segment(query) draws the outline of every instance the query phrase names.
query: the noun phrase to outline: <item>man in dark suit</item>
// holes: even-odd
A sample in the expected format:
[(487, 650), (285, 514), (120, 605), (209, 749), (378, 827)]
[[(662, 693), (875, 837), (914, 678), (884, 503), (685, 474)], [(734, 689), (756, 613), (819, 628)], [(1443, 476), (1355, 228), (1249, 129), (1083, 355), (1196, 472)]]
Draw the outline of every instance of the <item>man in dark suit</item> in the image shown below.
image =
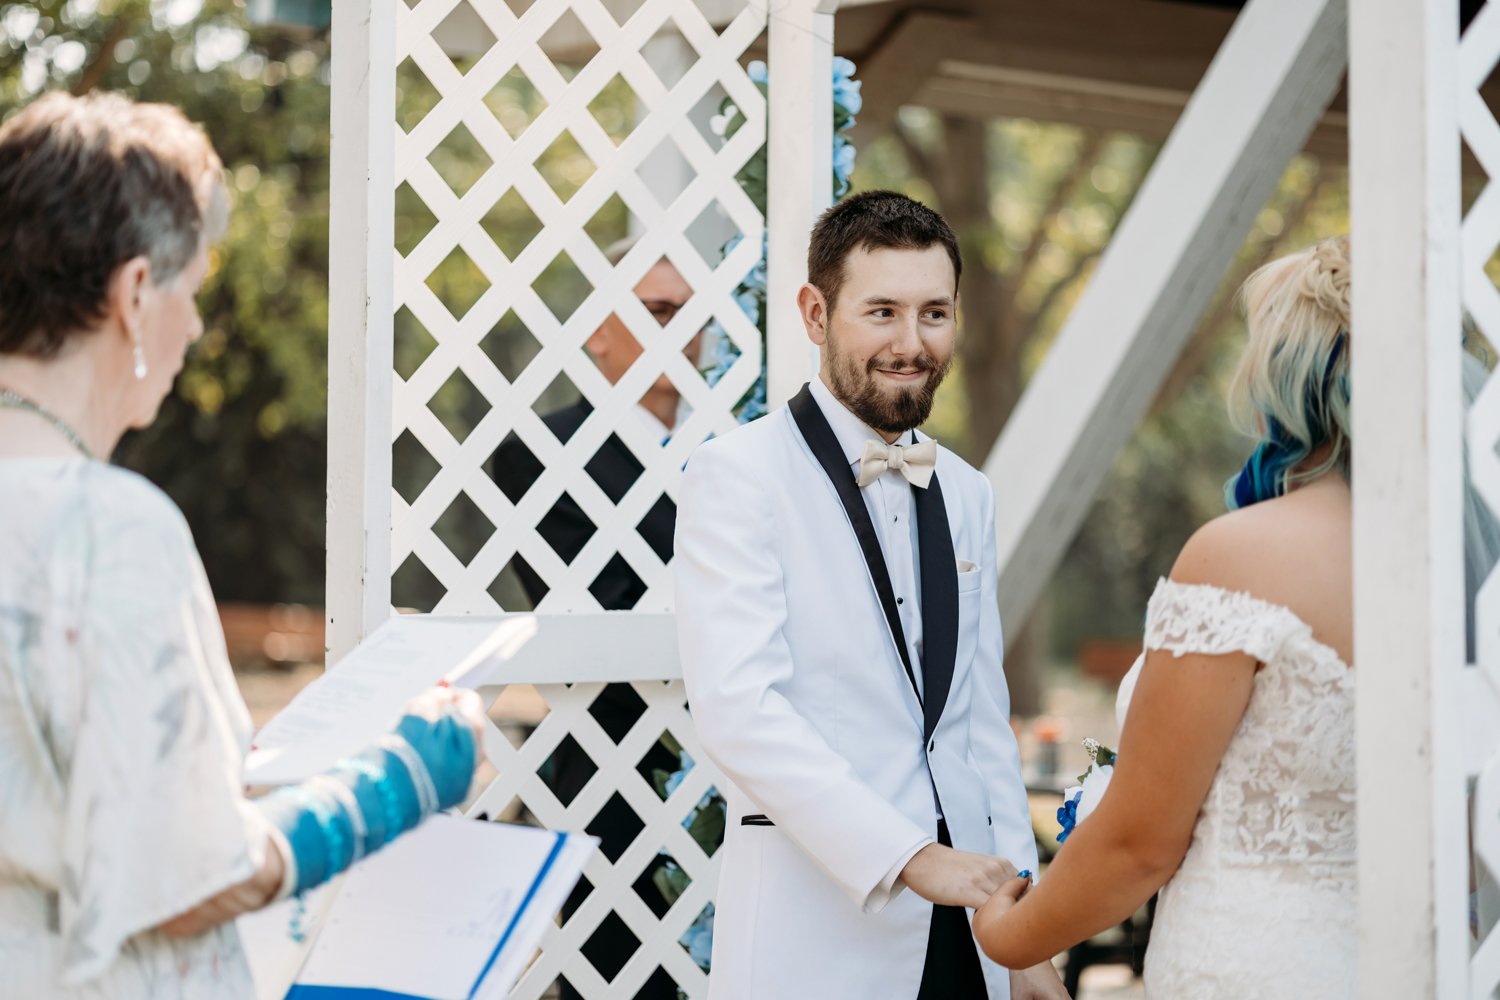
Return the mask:
[[(622, 377), (644, 350), (624, 322), (611, 313), (584, 345), (603, 374), (613, 385)], [(593, 535), (597, 527), (566, 492), (538, 524), (539, 535), (569, 564)], [(645, 469), (621, 438), (611, 434), (584, 469), (614, 504), (619, 502)], [(665, 327), (693, 292), (672, 264), (663, 257), (638, 283), (634, 292), (656, 320)], [(506, 438), (494, 456), (491, 472), (500, 488), (514, 504), (544, 471), (542, 465), (514, 434)], [(634, 934), (612, 913), (584, 946), (584, 954), (605, 979), (612, 980), (638, 947)], [(590, 711), (609, 737), (618, 744), (641, 715), (644, 704), (629, 684), (608, 684), (596, 699)], [(632, 609), (646, 592), (646, 585), (618, 553), (588, 588), (606, 611)], [(587, 830), (600, 838), (602, 853), (614, 863), (643, 826), (628, 803), (612, 797)], [(676, 386), (663, 374), (650, 387), (631, 413), (664, 442), (679, 422), (681, 402)], [(543, 776), (563, 803), (571, 802), (597, 769), (584, 750), (568, 739), (554, 753), (552, 774)], [(664, 562), (671, 560), (676, 509), (671, 500), (662, 495), (637, 527), (641, 537)], [(593, 411), (586, 399), (542, 417), (545, 425), (565, 444)], [(676, 1000), (677, 985), (665, 971), (658, 968), (636, 996), (637, 1000)], [(535, 607), (549, 591), (544, 581), (518, 556), (514, 565), (521, 585)], [(641, 763), (644, 772), (677, 770), (680, 762), (658, 742)], [(636, 884), (637, 892), (660, 917), (667, 905), (652, 884), (650, 867)], [(606, 255), (616, 265), (630, 248), (628, 243), (612, 246)], [(586, 895), (577, 891), (564, 908), (564, 918), (570, 917)], [(562, 993), (564, 1000), (579, 996), (564, 979)], [(687, 356), (696, 359), (700, 337), (688, 345)]]

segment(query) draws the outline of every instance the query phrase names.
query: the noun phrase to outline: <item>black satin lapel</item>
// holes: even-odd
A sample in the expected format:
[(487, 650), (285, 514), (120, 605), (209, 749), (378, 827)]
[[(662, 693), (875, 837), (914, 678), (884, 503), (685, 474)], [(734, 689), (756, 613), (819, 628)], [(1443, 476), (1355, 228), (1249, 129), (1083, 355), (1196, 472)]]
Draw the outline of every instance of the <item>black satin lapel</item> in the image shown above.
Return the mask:
[(957, 565), (940, 483), (935, 474), (926, 489), (913, 488), (918, 536), (921, 584), (923, 632), (922, 664), (924, 687), (924, 739), (930, 739), (945, 707), (954, 672), (958, 631)]
[[(892, 636), (914, 692), (921, 699), (895, 599), (893, 588), (875, 530), (853, 474), (834, 433), (805, 384), (803, 388), (788, 404), (796, 425), (833, 485), (849, 519), (865, 559)], [(954, 572), (950, 541), (949, 572)], [(956, 611), (956, 575), (952, 584)], [(951, 679), (952, 654), (950, 650), (948, 674)], [(943, 690), (946, 697), (946, 681)]]

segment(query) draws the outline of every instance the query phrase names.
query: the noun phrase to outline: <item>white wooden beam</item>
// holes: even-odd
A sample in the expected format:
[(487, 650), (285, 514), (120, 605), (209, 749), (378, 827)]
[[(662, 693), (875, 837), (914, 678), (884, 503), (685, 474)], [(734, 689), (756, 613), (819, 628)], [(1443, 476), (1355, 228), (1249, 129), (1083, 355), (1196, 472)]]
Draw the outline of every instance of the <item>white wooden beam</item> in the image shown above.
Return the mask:
[(1091, 281), (1022, 398), (983, 468), (996, 488), (1002, 620), (1019, 625), (1050, 578), (1119, 451), (1137, 427), (1265, 201), (1337, 88), (1346, 62), (1345, 0), (1251, 0), (1232, 29), (1114, 236)]
[(327, 567), (327, 662), (331, 665), (390, 614), (391, 420), (393, 343), (395, 36), (393, 8), (378, 0), (340, 0), (332, 14), (330, 201)]
[(1459, 153), (1457, 103), (1458, 0), (1365, 0), (1351, 5), (1350, 34), (1352, 282), (1355, 347), (1352, 358), (1355, 644), (1358, 686), (1358, 744), (1361, 996), (1374, 998), (1468, 996), (1467, 811), (1461, 737), (1464, 606), (1461, 520), (1463, 395), (1460, 382)]
[(839, 0), (788, 0), (770, 20), (769, 39), (767, 250), (767, 354), (768, 404), (773, 407), (789, 399), (811, 375), (816, 362), (796, 305), (796, 291), (806, 280), (806, 255), (811, 226), (832, 201), (832, 85), (833, 21)]

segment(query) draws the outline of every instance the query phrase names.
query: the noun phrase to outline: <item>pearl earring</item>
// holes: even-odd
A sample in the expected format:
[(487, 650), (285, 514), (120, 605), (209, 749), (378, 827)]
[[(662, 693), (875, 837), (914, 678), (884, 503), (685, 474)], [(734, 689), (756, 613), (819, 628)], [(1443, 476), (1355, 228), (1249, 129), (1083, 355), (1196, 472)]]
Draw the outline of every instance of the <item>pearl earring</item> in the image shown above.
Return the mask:
[(134, 377), (138, 380), (143, 380), (146, 376), (148, 371), (143, 351), (138, 340), (134, 345), (133, 351), (134, 369), (133, 368)]

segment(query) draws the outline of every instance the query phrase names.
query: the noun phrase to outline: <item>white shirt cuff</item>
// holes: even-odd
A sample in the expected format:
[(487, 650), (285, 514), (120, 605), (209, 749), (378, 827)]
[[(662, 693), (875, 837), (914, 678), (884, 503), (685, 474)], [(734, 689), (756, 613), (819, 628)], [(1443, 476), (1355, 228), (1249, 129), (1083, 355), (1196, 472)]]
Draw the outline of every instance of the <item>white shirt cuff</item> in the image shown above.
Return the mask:
[(899, 860), (891, 867), (872, 893), (866, 908), (867, 912), (877, 912), (882, 909), (906, 887), (900, 876), (905, 867), (916, 854), (935, 841), (927, 837), (923, 837), (901, 856)]
[(298, 868), (296, 860), (289, 843), (283, 832), (273, 824), (267, 822), (266, 827), (270, 843), (269, 848), (279, 851), (283, 861), (283, 872), (281, 885), (268, 904), (288, 898), (293, 894), (298, 880)]

